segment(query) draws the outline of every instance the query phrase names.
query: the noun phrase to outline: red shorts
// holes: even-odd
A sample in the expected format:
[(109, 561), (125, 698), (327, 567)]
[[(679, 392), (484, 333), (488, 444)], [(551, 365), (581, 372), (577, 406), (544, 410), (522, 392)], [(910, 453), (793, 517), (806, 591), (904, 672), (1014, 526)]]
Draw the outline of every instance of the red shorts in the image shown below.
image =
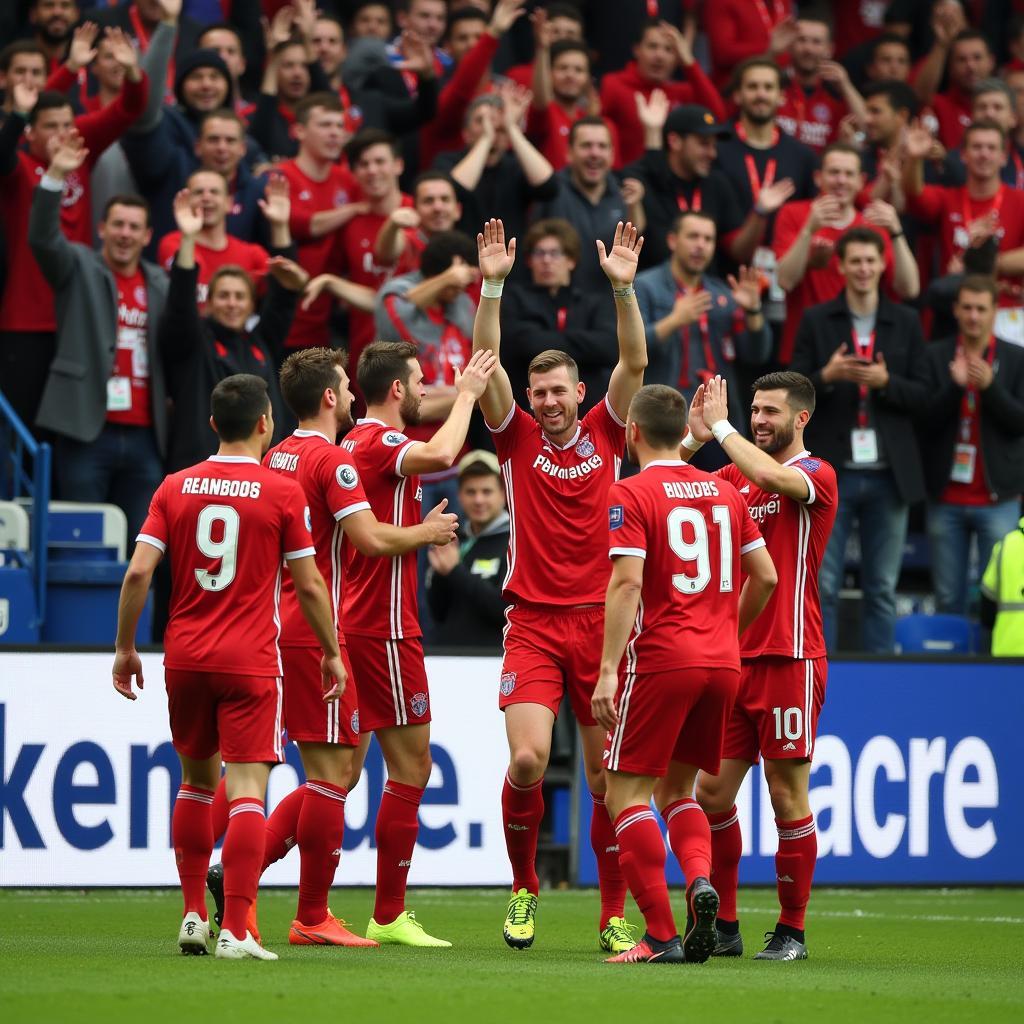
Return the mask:
[(605, 767), (610, 770), (645, 776), (664, 777), (671, 761), (692, 764), (711, 774), (718, 774), (725, 730), (740, 684), (740, 673), (735, 668), (684, 668), (654, 673), (626, 673), (620, 681), (617, 702), (620, 719), (614, 731), (608, 734), (605, 747)]
[(592, 726), (596, 724), (592, 714), (591, 701), (600, 666), (604, 621), (604, 606), (563, 607), (512, 605), (507, 609), (504, 636), (504, 655), (500, 679), (499, 708), (503, 710), (512, 704), (533, 703), (547, 706), (556, 716), (566, 690), (574, 715), (581, 726)]
[(339, 744), (353, 747), (358, 745), (360, 724), (356, 685), (346, 646), (342, 644), (340, 648), (342, 660), (348, 673), (347, 685), (340, 700), (324, 702), (320, 667), (323, 651), (318, 647), (280, 647), (284, 674), (284, 722), (288, 740)]
[(828, 665), (826, 658), (794, 659), (778, 656), (763, 656), (742, 663), (740, 690), (726, 732), (722, 757), (757, 763), (759, 754), (768, 759), (811, 759), (816, 735), (818, 719), (825, 699)]
[(360, 725), (363, 732), (389, 727), (425, 724), (431, 721), (429, 693), (422, 646), (419, 638), (395, 640), (346, 633), (348, 653), (358, 686)]
[(194, 760), (204, 760), (219, 752), (222, 761), (232, 763), (283, 762), (282, 713), (283, 696), (281, 678), (263, 677), (164, 668), (173, 746), (178, 752)]

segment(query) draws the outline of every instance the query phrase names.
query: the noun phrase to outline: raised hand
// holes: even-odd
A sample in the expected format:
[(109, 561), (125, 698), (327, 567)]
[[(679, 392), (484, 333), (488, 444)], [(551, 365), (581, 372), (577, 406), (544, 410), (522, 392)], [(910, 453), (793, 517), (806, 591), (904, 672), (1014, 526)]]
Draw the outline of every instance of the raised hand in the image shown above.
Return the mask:
[(267, 266), (268, 273), (283, 287), (289, 291), (302, 292), (310, 280), (310, 274), (296, 262), (280, 256), (275, 256), (270, 259)]
[(505, 279), (511, 271), (515, 261), (516, 249), (516, 238), (510, 239), (506, 250), (503, 221), (493, 218), (486, 222), (481, 233), (477, 234), (479, 268), (484, 279), (497, 281)]
[(469, 393), (474, 399), (479, 400), (486, 390), (488, 382), (498, 365), (497, 356), (489, 350), (481, 350), (474, 353), (461, 372), (456, 369), (454, 385), (458, 393)]
[(183, 4), (183, 0), (156, 0), (162, 11), (163, 16), (162, 21), (169, 23), (177, 23), (181, 13)]
[(12, 92), (14, 110), (25, 115), (29, 114), (35, 106), (39, 95), (39, 89), (26, 83), (17, 82), (13, 85)]
[(901, 230), (901, 226), (898, 213), (891, 204), (880, 199), (875, 199), (868, 204), (864, 211), (864, 219), (873, 226), (880, 227), (890, 233), (897, 233)]
[(493, 35), (499, 38), (507, 32), (511, 27), (525, 12), (525, 0), (497, 0), (487, 30)]
[(173, 210), (176, 223), (183, 237), (194, 238), (199, 234), (203, 226), (203, 219), (197, 202), (193, 198), (188, 188), (179, 191), (175, 196), (173, 203)]
[(830, 83), (841, 89), (848, 88), (851, 84), (848, 72), (844, 66), (836, 61), (831, 60), (821, 61), (819, 68), (819, 75), (822, 80)]
[(643, 238), (632, 224), (619, 222), (616, 228), (611, 251), (607, 253), (602, 239), (595, 240), (601, 268), (615, 289), (629, 286), (633, 281), (637, 270), (639, 255), (643, 245)]
[(301, 303), (301, 308), (306, 311), (315, 303), (325, 289), (330, 290), (334, 275), (328, 274), (322, 274), (313, 278), (308, 282), (303, 290), (303, 297)]
[(399, 46), (403, 59), (394, 65), (400, 70), (409, 71), (419, 76), (432, 76), (434, 72), (434, 57), (431, 47), (419, 34), (410, 29), (405, 29), (401, 34)]
[(285, 225), (289, 223), (291, 209), (290, 198), (290, 187), (288, 179), (282, 174), (274, 171), (269, 177), (264, 190), (264, 198), (258, 199), (258, 206), (268, 222), (273, 225)]
[(646, 190), (644, 184), (639, 179), (633, 178), (625, 178), (622, 182), (620, 193), (625, 204), (630, 207), (642, 203), (645, 196)]
[(687, 423), (689, 432), (694, 439), (702, 443), (707, 443), (713, 439), (713, 435), (703, 419), (704, 401), (704, 385), (700, 383), (695, 392), (688, 413)]
[(908, 159), (928, 159), (933, 143), (933, 137), (929, 131), (918, 123), (916, 123), (907, 129), (903, 137), (903, 147)]
[(665, 92), (660, 89), (654, 89), (648, 99), (640, 92), (635, 93), (635, 98), (638, 118), (645, 129), (662, 131), (670, 110), (670, 102)]
[(738, 278), (731, 275), (727, 277), (733, 300), (743, 309), (747, 311), (757, 310), (761, 305), (761, 279), (758, 270), (753, 267), (739, 266)]
[(692, 45), (693, 41), (691, 35), (686, 34), (673, 24), (663, 19), (660, 23), (660, 27), (669, 35), (672, 45), (676, 52), (679, 62), (685, 66), (691, 65), (694, 61)]
[(414, 229), (419, 226), (421, 218), (415, 209), (411, 207), (397, 207), (388, 217), (389, 221), (396, 226), (404, 229), (409, 228)]
[(792, 16), (788, 16), (774, 26), (770, 34), (769, 51), (774, 57), (786, 52), (795, 40), (797, 35), (797, 28), (796, 21)]
[(549, 49), (552, 44), (552, 28), (545, 8), (539, 6), (528, 16), (533, 29), (535, 50)]
[(83, 136), (73, 127), (57, 136), (51, 138), (47, 146), (49, 159), (49, 165), (47, 173), (52, 177), (63, 179), (68, 175), (82, 167), (88, 157), (89, 151), (85, 146)]
[(70, 71), (76, 72), (80, 69), (89, 65), (97, 55), (95, 44), (99, 31), (99, 27), (95, 22), (87, 21), (75, 28), (66, 63)]
[(813, 200), (810, 209), (809, 223), (813, 232), (836, 221), (840, 215), (841, 205), (839, 201), (835, 196), (823, 193)]
[(117, 62), (128, 72), (139, 67), (139, 56), (133, 40), (121, 28), (109, 27), (105, 29), (105, 39), (110, 43), (112, 55)]
[(315, 0), (293, 0), (294, 13), (293, 22), (293, 27), (297, 29), (307, 43), (312, 39), (317, 18), (317, 9)]
[(261, 22), (264, 34), (265, 48), (269, 57), (274, 47), (281, 43), (288, 41), (292, 35), (292, 27), (296, 17), (296, 9), (290, 4), (286, 4), (278, 10), (271, 21), (261, 17)]
[(704, 388), (702, 413), (705, 425), (710, 428), (716, 423), (728, 419), (729, 412), (728, 407), (727, 382), (720, 376), (715, 376), (705, 383)]
[(435, 546), (442, 547), (457, 539), (458, 519), (456, 514), (444, 512), (449, 502), (447, 498), (443, 498), (423, 519), (423, 525), (427, 526), (431, 535), (430, 544)]
[(505, 125), (507, 129), (522, 128), (525, 116), (532, 100), (532, 92), (511, 81), (502, 85), (499, 91), (502, 101), (502, 112)]
[(767, 216), (777, 212), (792, 196), (795, 192), (795, 185), (791, 178), (785, 178), (763, 186), (760, 191), (754, 208), (761, 214)]

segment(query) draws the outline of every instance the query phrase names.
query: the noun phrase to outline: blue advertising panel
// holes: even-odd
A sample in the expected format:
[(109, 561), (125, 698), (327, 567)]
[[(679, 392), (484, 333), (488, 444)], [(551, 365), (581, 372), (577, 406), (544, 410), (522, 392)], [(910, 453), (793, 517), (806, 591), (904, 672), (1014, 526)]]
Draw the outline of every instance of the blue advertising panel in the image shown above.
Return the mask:
[[(1020, 760), (1024, 746), (1024, 667), (1020, 663), (980, 662), (950, 663), (898, 661), (832, 663), (826, 701), (820, 722), (811, 777), (811, 803), (817, 822), (819, 859), (814, 880), (832, 884), (885, 883), (1024, 883), (1024, 790)], [(773, 883), (777, 833), (761, 768), (751, 771), (737, 802), (744, 839), (740, 883)], [(590, 801), (584, 798), (579, 807), (577, 878), (581, 884), (597, 884), (596, 865), (588, 842)], [(669, 854), (670, 881), (683, 881), (678, 865)]]

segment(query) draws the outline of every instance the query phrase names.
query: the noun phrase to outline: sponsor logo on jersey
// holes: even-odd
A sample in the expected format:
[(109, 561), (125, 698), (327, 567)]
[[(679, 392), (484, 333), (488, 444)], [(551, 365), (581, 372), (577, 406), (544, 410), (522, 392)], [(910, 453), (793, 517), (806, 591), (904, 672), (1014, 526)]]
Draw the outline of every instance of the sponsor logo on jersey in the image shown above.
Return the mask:
[(304, 520), (307, 530), (311, 531), (311, 515), (309, 506), (308, 505), (304, 507)]
[(506, 672), (502, 672), (500, 678), (500, 691), (502, 695), (507, 696), (513, 692), (516, 682), (517, 675), (513, 670)]
[(795, 464), (810, 473), (815, 473), (821, 468), (821, 461), (814, 458), (805, 458), (800, 460)]
[(417, 717), (422, 717), (428, 711), (429, 701), (428, 695), (424, 692), (416, 692), (410, 699), (410, 708), (413, 714)]
[(788, 742), (781, 748), (785, 751), (795, 751), (797, 746), (792, 742)]
[(536, 457), (532, 468), (538, 469), (545, 474), (561, 480), (573, 480), (585, 477), (603, 466), (603, 460), (599, 454), (593, 454), (583, 462), (574, 466), (560, 466), (541, 453)]
[(586, 434), (575, 447), (576, 454), (582, 458), (586, 459), (593, 455), (595, 451), (595, 447), (590, 438), (590, 434)]
[(621, 504), (609, 507), (609, 530), (615, 530), (621, 528), (624, 522), (624, 508)]
[(360, 729), (359, 711), (357, 710), (353, 711), (350, 721), (350, 727), (352, 732), (359, 735)]
[(354, 489), (358, 483), (358, 476), (355, 469), (351, 465), (344, 464), (338, 466), (336, 472), (336, 481), (341, 488), (348, 490)]
[(777, 493), (766, 502), (757, 506), (748, 506), (748, 513), (753, 520), (758, 523), (764, 522), (768, 516), (780, 513), (782, 508), (782, 504)]
[(400, 432), (396, 431), (387, 431), (382, 436), (382, 441), (385, 446), (392, 447), (397, 447), (402, 445), (408, 440), (407, 436)]
[(812, 108), (812, 114), (817, 121), (830, 121), (830, 109), (827, 105), (819, 103)]

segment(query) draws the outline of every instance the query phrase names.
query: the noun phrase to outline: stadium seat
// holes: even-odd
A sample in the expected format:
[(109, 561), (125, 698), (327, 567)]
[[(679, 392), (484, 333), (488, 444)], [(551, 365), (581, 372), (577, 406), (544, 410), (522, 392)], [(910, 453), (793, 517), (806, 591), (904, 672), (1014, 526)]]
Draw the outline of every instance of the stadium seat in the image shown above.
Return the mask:
[(30, 530), (29, 517), (25, 509), (15, 502), (0, 501), (0, 551), (11, 549), (24, 552), (28, 550), (30, 541)]
[(976, 625), (965, 617), (946, 614), (912, 614), (898, 619), (895, 628), (895, 649), (897, 653), (964, 653), (976, 653), (979, 646), (979, 634)]

